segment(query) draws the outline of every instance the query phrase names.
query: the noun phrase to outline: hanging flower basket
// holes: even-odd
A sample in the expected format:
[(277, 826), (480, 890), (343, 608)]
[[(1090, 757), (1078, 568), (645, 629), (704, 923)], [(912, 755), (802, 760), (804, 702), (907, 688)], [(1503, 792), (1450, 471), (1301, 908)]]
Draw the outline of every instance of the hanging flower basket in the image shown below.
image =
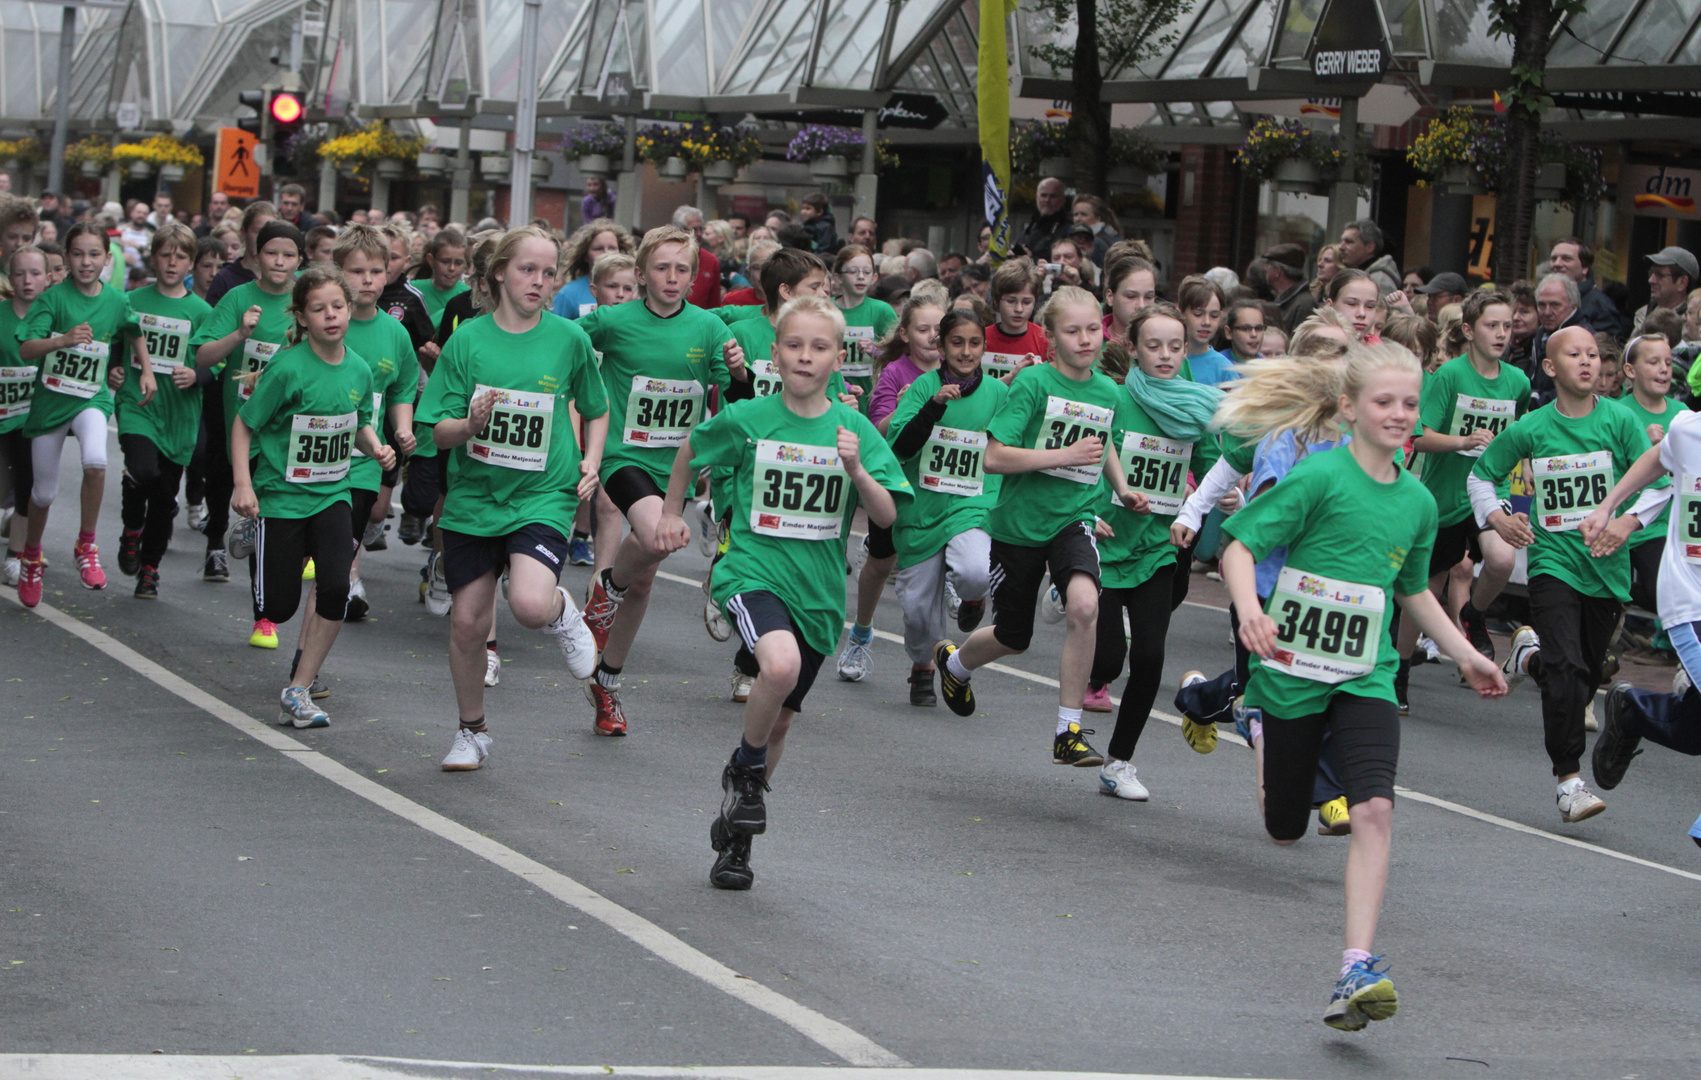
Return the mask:
[(1132, 194), (1146, 187), (1148, 174), (1141, 168), (1131, 165), (1113, 165), (1107, 171), (1106, 180), (1109, 191), (1113, 194)]
[(327, 140), (318, 147), (319, 156), (330, 161), (345, 175), (358, 176), (375, 172), (391, 180), (404, 175), (407, 162), (415, 160), (427, 144), (423, 138), (399, 135), (390, 129), (387, 121), (373, 121), (363, 129)]
[(111, 158), (127, 170), (132, 178), (143, 179), (151, 177), (157, 169), (173, 166), (183, 170), (204, 165), (204, 156), (199, 148), (185, 143), (169, 135), (160, 134), (134, 143), (121, 144), (111, 148)]
[(530, 167), (531, 174), (534, 179), (547, 179), (552, 171), (552, 163), (545, 157), (534, 155)]
[(717, 160), (706, 163), (701, 170), (702, 180), (711, 186), (721, 186), (734, 180), (737, 167), (730, 160)]
[(622, 128), (606, 123), (582, 123), (563, 133), (560, 146), (566, 160), (576, 162), (582, 175), (607, 179), (613, 172), (611, 158), (624, 150), (625, 136)]
[(93, 161), (85, 161), (80, 164), (80, 170), (82, 175), (87, 178), (98, 178), (103, 175), (104, 170), (102, 165)]
[(809, 161), (808, 166), (812, 178), (818, 182), (842, 182), (848, 178), (850, 170), (845, 156), (836, 154), (827, 154)]
[[(788, 145), (786, 160), (809, 163), (813, 174), (817, 179), (842, 180), (854, 172), (860, 172), (865, 150), (865, 141), (859, 129), (826, 125), (804, 125)], [(880, 139), (876, 144), (876, 169), (881, 172), (897, 168), (899, 161), (890, 141)], [(825, 159), (838, 158), (838, 164), (818, 165)]]
[(76, 166), (84, 176), (94, 178), (102, 175), (112, 159), (112, 147), (108, 141), (98, 136), (90, 136), (66, 147), (64, 158), (66, 164)]
[(165, 164), (160, 167), (160, 179), (167, 183), (176, 183), (182, 181), (187, 173), (184, 166), (176, 164)]
[(508, 155), (487, 154), (481, 157), (480, 166), (480, 171), (482, 175), (490, 177), (507, 177), (511, 171), (512, 161)]
[(1535, 184), (1535, 195), (1538, 200), (1556, 201), (1565, 197), (1567, 177), (1566, 165), (1562, 162), (1546, 162), (1541, 165)]
[(664, 180), (675, 182), (685, 181), (688, 175), (688, 166), (684, 158), (677, 156), (670, 156), (658, 166), (658, 174)]
[(1314, 162), (1302, 159), (1287, 159), (1276, 164), (1272, 178), (1273, 187), (1279, 192), (1315, 194), (1322, 192), (1323, 182), (1320, 169)]
[(1470, 165), (1456, 164), (1447, 167), (1440, 175), (1440, 186), (1444, 194), (1453, 195), (1476, 195), (1489, 193), (1487, 182), (1479, 171)]
[(422, 151), (416, 156), (415, 167), (420, 176), (430, 178), (442, 177), (447, 171), (449, 163), (448, 156), (443, 153), (428, 151)]
[(1038, 175), (1043, 178), (1048, 177), (1054, 177), (1067, 184), (1073, 181), (1075, 177), (1073, 159), (1066, 157), (1040, 159), (1038, 166)]
[(582, 176), (586, 178), (594, 178), (607, 179), (612, 175), (613, 169), (610, 155), (597, 153), (584, 155), (577, 158), (577, 166)]
[(132, 160), (125, 166), (132, 179), (149, 179), (153, 174), (154, 168), (152, 163), (144, 160)]
[(401, 159), (390, 157), (378, 158), (375, 167), (376, 176), (389, 180), (401, 179), (406, 173), (406, 163)]

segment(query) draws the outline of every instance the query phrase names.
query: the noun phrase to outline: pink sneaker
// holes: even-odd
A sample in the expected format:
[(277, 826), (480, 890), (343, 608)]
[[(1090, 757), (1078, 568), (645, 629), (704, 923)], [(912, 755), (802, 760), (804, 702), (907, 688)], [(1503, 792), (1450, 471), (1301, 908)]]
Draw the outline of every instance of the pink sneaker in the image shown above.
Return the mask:
[(41, 559), (31, 560), (26, 558), (21, 560), (21, 572), (17, 588), (20, 601), (28, 608), (36, 608), (41, 600), (43, 588), (44, 563)]
[(1095, 689), (1089, 685), (1084, 700), (1083, 707), (1085, 711), (1100, 713), (1110, 713), (1112, 709), (1108, 685)]
[(89, 590), (100, 590), (106, 587), (107, 579), (99, 560), (99, 554), (97, 546), (93, 542), (85, 543), (78, 542), (74, 547), (73, 556), (80, 573), (82, 585)]

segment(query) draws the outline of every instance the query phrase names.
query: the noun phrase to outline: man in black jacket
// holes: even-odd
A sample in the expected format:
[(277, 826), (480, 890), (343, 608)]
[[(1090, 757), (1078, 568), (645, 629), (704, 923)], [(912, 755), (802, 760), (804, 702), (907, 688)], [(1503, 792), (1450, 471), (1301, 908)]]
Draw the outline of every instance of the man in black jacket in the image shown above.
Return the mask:
[(1054, 243), (1067, 237), (1073, 225), (1070, 215), (1063, 182), (1055, 177), (1048, 177), (1041, 180), (1036, 190), (1037, 213), (1017, 241), (1018, 246), (1038, 263), (1048, 259)]

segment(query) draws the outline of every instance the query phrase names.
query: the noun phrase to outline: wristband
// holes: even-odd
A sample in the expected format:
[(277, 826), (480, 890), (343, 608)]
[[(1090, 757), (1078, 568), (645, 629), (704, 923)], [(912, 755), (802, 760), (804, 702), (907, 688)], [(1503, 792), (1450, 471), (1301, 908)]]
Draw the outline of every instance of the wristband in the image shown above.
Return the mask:
[(1499, 508), (1509, 517), (1514, 515), (1514, 508), (1508, 499), (1502, 499), (1499, 503)]

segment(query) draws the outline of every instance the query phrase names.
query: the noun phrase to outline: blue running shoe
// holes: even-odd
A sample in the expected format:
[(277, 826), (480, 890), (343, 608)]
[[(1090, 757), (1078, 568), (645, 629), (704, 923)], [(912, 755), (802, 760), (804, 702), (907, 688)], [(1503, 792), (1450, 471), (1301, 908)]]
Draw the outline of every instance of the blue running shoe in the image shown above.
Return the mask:
[(1262, 727), (1262, 708), (1245, 706), (1241, 697), (1237, 697), (1232, 704), (1232, 713), (1236, 733), (1250, 746), (1254, 745), (1254, 738), (1261, 735)]
[(1367, 960), (1355, 962), (1339, 980), (1324, 1016), (1325, 1024), (1339, 1031), (1361, 1031), (1369, 1022), (1388, 1019), (1395, 1015), (1398, 1005), (1396, 991), (1385, 966), (1380, 972), (1374, 967), (1383, 957), (1372, 957)]
[(569, 564), (575, 566), (589, 566), (594, 564), (594, 555), (592, 545), (589, 539), (574, 536), (570, 541), (569, 552)]

